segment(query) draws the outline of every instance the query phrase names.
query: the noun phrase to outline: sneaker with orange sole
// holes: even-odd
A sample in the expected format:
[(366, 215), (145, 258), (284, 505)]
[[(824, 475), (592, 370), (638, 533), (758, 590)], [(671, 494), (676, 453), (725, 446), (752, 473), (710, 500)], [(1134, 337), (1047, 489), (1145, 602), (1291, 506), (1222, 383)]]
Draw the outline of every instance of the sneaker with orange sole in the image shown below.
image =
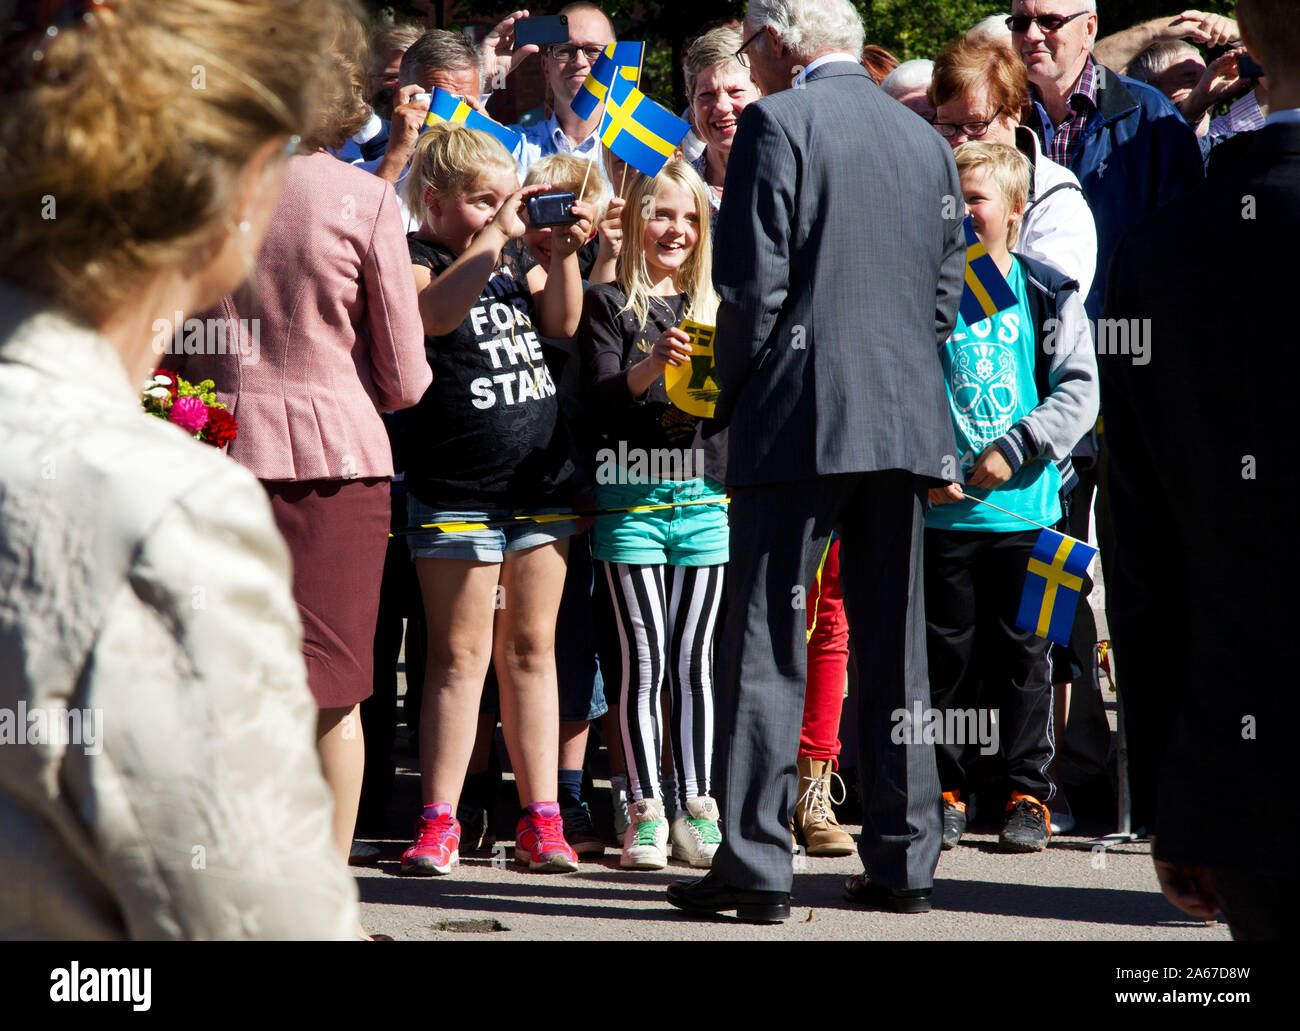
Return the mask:
[(1046, 806), (1033, 796), (1014, 791), (1006, 807), (1007, 813), (999, 839), (999, 847), (1004, 851), (1018, 853), (1031, 853), (1043, 851), (1051, 838), (1050, 813)]
[(958, 845), (968, 825), (967, 805), (960, 800), (960, 792), (946, 791), (942, 793), (943, 799), (942, 832), (941, 850), (951, 850)]

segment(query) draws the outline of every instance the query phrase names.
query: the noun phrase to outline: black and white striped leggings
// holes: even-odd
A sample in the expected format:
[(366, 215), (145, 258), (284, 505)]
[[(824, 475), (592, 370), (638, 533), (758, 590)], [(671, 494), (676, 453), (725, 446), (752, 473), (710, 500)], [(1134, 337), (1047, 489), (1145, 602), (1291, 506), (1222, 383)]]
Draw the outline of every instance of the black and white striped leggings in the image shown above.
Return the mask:
[(614, 641), (601, 655), (605, 682), (619, 684), (620, 722), (632, 800), (661, 797), (661, 691), (666, 682), (670, 693), (671, 744), (679, 804), (684, 807), (688, 800), (709, 794), (714, 732), (713, 681), (713, 645), (715, 628), (722, 596), (724, 566), (637, 565), (601, 562), (610, 594), (615, 624)]

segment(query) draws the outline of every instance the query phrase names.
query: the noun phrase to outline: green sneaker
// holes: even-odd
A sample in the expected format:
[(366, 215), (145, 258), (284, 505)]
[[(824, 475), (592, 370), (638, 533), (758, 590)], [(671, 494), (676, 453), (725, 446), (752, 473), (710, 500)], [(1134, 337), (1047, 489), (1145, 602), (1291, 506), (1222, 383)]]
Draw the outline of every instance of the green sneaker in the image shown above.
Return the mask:
[(656, 870), (667, 868), (668, 822), (664, 819), (662, 803), (655, 799), (646, 799), (634, 802), (629, 807), (629, 825), (625, 834), (620, 864), (623, 868)]
[(709, 868), (722, 839), (718, 822), (720, 815), (716, 802), (711, 797), (704, 796), (687, 801), (686, 812), (681, 814), (673, 821), (671, 829), (672, 858), (686, 862), (692, 867)]

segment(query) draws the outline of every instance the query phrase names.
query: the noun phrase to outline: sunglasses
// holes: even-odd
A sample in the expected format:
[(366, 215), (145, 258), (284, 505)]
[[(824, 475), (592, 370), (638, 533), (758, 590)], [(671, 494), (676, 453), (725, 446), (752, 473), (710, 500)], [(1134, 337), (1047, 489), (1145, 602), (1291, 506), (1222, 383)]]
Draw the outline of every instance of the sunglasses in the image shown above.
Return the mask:
[(1021, 14), (1008, 17), (1005, 23), (1014, 34), (1022, 34), (1028, 31), (1029, 27), (1036, 22), (1045, 33), (1054, 33), (1071, 21), (1090, 12), (1082, 11), (1067, 16), (1055, 15), (1032, 16)]

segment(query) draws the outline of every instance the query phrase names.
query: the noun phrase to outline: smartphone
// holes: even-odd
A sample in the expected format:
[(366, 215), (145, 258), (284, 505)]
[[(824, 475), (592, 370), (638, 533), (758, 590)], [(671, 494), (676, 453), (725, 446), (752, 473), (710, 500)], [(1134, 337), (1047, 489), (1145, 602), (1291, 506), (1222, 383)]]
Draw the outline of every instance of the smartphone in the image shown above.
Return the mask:
[(531, 17), (516, 21), (514, 25), (515, 41), (515, 50), (527, 45), (546, 46), (570, 41), (567, 16), (563, 15)]
[(1242, 52), (1237, 58), (1237, 67), (1239, 77), (1257, 79), (1265, 75), (1265, 70), (1247, 53)]
[(541, 228), (551, 226), (573, 225), (579, 219), (572, 214), (572, 207), (576, 199), (575, 194), (568, 192), (553, 192), (531, 196), (527, 202), (530, 223), (533, 228)]

